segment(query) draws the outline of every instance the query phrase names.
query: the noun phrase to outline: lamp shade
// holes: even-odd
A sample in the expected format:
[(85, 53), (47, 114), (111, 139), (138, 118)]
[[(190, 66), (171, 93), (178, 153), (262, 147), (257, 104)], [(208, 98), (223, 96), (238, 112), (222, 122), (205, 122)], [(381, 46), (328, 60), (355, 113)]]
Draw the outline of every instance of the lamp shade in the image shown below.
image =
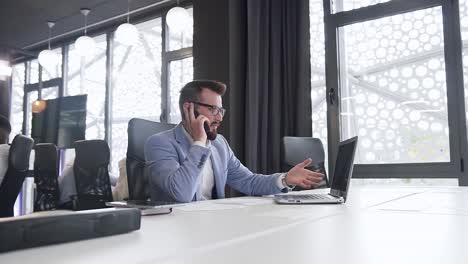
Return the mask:
[(94, 54), (95, 48), (95, 44), (96, 46), (94, 39), (85, 35), (78, 38), (75, 42), (75, 49), (80, 56), (83, 57), (92, 57)]
[(32, 112), (34, 113), (38, 113), (42, 112), (46, 108), (47, 104), (45, 100), (34, 100), (32, 104)]
[(182, 32), (186, 30), (187, 28), (191, 27), (191, 20), (190, 16), (187, 11), (187, 10), (181, 7), (172, 7), (168, 12), (166, 18), (167, 23), (170, 29), (171, 30), (175, 32)]
[(41, 51), (38, 56), (38, 61), (40, 64), (42, 66), (48, 69), (52, 69), (58, 65), (60, 61), (60, 56), (54, 52), (48, 49)]
[(6, 77), (10, 77), (12, 73), (12, 69), (9, 64), (9, 62), (4, 60), (0, 60), (0, 80), (6, 79)]
[(129, 24), (130, 23), (125, 23), (120, 25), (117, 29), (115, 33), (115, 37), (116, 41), (124, 45), (130, 46), (134, 45), (138, 42), (139, 36), (138, 30), (135, 25)]

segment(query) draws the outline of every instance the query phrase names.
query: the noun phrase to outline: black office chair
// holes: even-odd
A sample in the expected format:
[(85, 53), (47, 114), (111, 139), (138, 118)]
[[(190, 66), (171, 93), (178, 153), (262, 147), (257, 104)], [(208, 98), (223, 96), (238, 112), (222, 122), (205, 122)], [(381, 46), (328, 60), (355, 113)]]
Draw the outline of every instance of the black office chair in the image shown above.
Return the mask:
[(34, 179), (36, 186), (36, 196), (34, 204), (34, 211), (42, 211), (56, 209), (59, 201), (59, 193), (58, 180), (59, 168), (58, 149), (54, 144), (48, 143), (35, 144)]
[[(327, 176), (324, 163), (325, 159), (325, 154), (324, 150), (323, 145), (320, 139), (316, 138), (308, 137), (283, 137), (282, 144), (283, 155), (282, 156), (282, 167), (283, 171), (288, 171), (297, 164), (304, 161), (307, 157), (312, 159), (312, 164), (307, 167), (309, 169), (315, 171), (320, 172), (324, 174), (324, 180), (315, 188), (325, 187), (329, 187), (328, 176)], [(303, 189), (297, 186), (294, 190), (301, 190)]]
[(146, 141), (150, 136), (173, 128), (176, 125), (155, 122), (137, 118), (134, 118), (129, 121), (128, 128), (128, 143), (126, 165), (129, 196), (129, 200), (146, 200), (150, 198), (149, 186), (145, 163), (144, 148)]
[(110, 178), (108, 168), (110, 160), (110, 151), (107, 142), (103, 140), (82, 140), (74, 142), (75, 152), (75, 159), (73, 167), (77, 194), (73, 199), (73, 210), (83, 210), (99, 208), (105, 208), (105, 202), (112, 201), (112, 196)]
[(14, 215), (13, 208), (17, 197), (20, 191), (25, 178), (27, 175), (29, 167), (29, 158), (34, 142), (32, 139), (22, 135), (16, 135), (11, 145), (9, 153), (8, 168), (4, 178), (0, 186), (0, 217), (9, 217)]

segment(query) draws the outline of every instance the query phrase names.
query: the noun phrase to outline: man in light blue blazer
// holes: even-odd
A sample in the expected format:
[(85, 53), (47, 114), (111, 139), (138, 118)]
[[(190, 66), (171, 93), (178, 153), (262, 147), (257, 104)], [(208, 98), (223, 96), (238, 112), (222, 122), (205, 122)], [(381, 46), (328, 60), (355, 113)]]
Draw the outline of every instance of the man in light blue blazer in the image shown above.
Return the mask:
[(151, 136), (145, 144), (145, 155), (149, 176), (151, 199), (155, 201), (165, 201), (186, 202), (211, 199), (225, 198), (225, 184), (247, 195), (266, 195), (278, 193), (289, 189), (296, 185), (306, 188), (318, 185), (324, 175), (305, 169), (311, 162), (310, 158), (297, 165), (288, 172), (269, 175), (254, 174), (237, 159), (225, 138), (217, 133), (217, 129), (221, 123), (226, 110), (222, 106), (222, 97), (226, 90), (225, 84), (216, 81), (206, 80), (196, 80), (186, 84), (180, 92), (179, 105), (183, 121), (173, 129)]

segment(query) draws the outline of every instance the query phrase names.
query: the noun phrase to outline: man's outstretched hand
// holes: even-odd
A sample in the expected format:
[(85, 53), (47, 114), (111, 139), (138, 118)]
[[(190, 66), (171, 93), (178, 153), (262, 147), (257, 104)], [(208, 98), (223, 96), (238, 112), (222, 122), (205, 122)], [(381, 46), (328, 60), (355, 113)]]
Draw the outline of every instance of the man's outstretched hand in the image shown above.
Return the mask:
[(309, 158), (293, 167), (288, 173), (286, 178), (286, 182), (288, 185), (299, 186), (306, 189), (309, 189), (318, 185), (322, 180), (324, 176), (322, 173), (314, 172), (305, 168), (311, 164), (312, 160)]

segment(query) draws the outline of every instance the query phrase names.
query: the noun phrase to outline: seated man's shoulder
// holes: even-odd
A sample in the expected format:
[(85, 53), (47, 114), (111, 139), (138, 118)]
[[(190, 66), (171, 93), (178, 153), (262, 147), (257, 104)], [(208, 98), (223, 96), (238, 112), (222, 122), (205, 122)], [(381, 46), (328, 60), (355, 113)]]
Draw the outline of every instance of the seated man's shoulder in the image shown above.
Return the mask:
[(216, 139), (212, 142), (219, 142), (223, 143), (226, 142), (226, 138), (221, 134), (217, 134), (216, 137)]
[(219, 146), (227, 146), (225, 145), (229, 146), (229, 144), (224, 136), (220, 134), (217, 134), (216, 139), (212, 141), (212, 144), (216, 146), (216, 145)]
[(175, 139), (173, 129), (165, 131), (153, 135), (148, 138), (146, 142), (146, 144), (165, 143), (167, 143)]

